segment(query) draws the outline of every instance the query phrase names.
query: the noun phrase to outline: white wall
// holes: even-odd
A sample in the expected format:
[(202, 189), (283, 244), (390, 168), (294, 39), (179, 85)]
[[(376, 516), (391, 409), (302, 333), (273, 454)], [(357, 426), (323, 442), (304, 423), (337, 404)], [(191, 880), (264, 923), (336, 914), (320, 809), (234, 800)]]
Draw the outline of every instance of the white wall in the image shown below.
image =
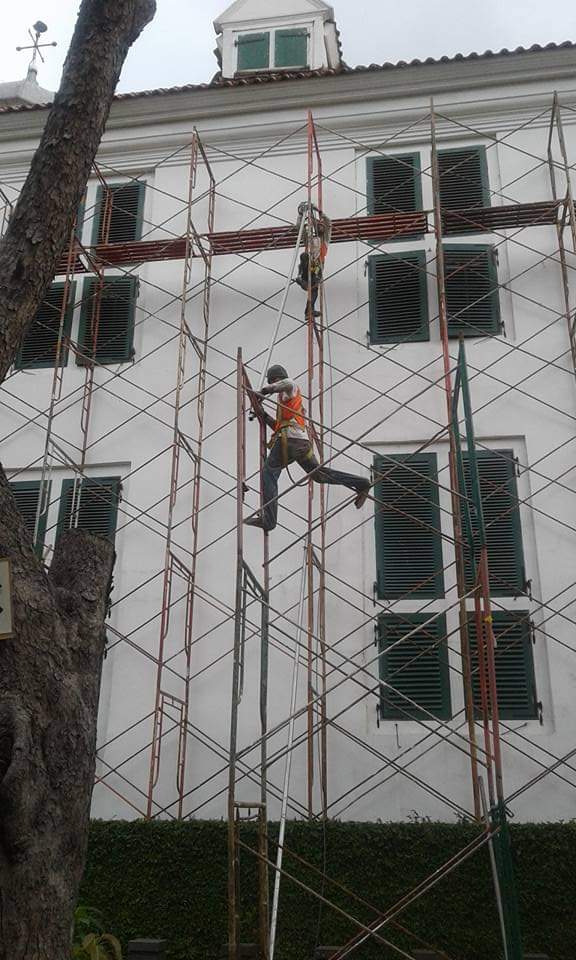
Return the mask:
[[(535, 664), (544, 721), (508, 722), (505, 737), (506, 791), (512, 793), (573, 747), (575, 655), (574, 427), (576, 406), (554, 229), (537, 227), (487, 240), (500, 244), (499, 274), (505, 331), (501, 337), (467, 341), (478, 442), (491, 447), (513, 447), (520, 460), (521, 520), (533, 598), (518, 600), (518, 609), (532, 609), (536, 626)], [(111, 638), (101, 693), (99, 782), (94, 793), (94, 816), (127, 818), (145, 810), (162, 593), (182, 264), (168, 261), (134, 268), (141, 281), (135, 341), (136, 363), (96, 372), (88, 474), (124, 476), (111, 625), (128, 639)], [(235, 563), (235, 356), (240, 345), (254, 381), (261, 370), (292, 251), (215, 258), (211, 310), (200, 540), (190, 694), (186, 813), (197, 816), (224, 815), (230, 703)], [(329, 730), (329, 800), (332, 814), (355, 818), (404, 819), (413, 812), (451, 820), (460, 808), (471, 810), (469, 765), (459, 737), (432, 723), (430, 738), (420, 723), (376, 723), (375, 697), (358, 699), (377, 676), (373, 638), (375, 555), (373, 513), (368, 506), (360, 515), (351, 507), (336, 513), (328, 524), (327, 625), (331, 687), (357, 664), (365, 669), (329, 693), (329, 714), (361, 743)], [(307, 101), (284, 107), (282, 84), (265, 111), (255, 98), (252, 114), (197, 120), (191, 95), (187, 120), (111, 126), (101, 148), (101, 167), (108, 175), (137, 176), (147, 180), (144, 237), (160, 238), (184, 231), (189, 133), (196, 120), (218, 182), (216, 230), (292, 222), (306, 193), (305, 125)], [(328, 260), (326, 289), (333, 388), (327, 416), (334, 426), (335, 452), (363, 435), (334, 461), (338, 468), (367, 473), (374, 452), (409, 452), (433, 437), (445, 421), (445, 397), (437, 381), (442, 371), (438, 323), (432, 325), (430, 342), (368, 348), (365, 261), (374, 248), (361, 243), (332, 246)], [(551, 105), (551, 88), (534, 82), (527, 73), (524, 86), (445, 94), (438, 109), (458, 122), (439, 120), (440, 145), (486, 144), (494, 203), (548, 199), (550, 195), (545, 159), (548, 116), (537, 118), (542, 101)], [(394, 151), (421, 150), (423, 170), (429, 166), (429, 120), (405, 127), (428, 111), (428, 95), (387, 97), (384, 85), (379, 100), (333, 101), (315, 108), (325, 173), (325, 208), (331, 217), (355, 216), (365, 205), (365, 148)], [(270, 725), (283, 722), (289, 711), (290, 661), (287, 652), (294, 636), (301, 566), (306, 490), (300, 487), (281, 500), (280, 524), (272, 536), (271, 610), (286, 615), (273, 626), (270, 656)], [(29, 478), (38, 475), (53, 371), (41, 370), (11, 378), (1, 392), (2, 460), (7, 468)], [(454, 714), (462, 709), (453, 579), (445, 444), (437, 443), (442, 489), (447, 598), (434, 606), (448, 611)], [(573, 790), (551, 774), (512, 804), (519, 819), (558, 819), (573, 816)], [(303, 293), (292, 287), (275, 357), (305, 385), (306, 351)], [(53, 428), (71, 459), (80, 441), (79, 400), (84, 373), (70, 358)], [(249, 745), (258, 737), (257, 637), (247, 640), (245, 689), (241, 712), (240, 744)], [(183, 602), (175, 603), (165, 647), (173, 673), (164, 672), (164, 690), (183, 697)], [(0, 179), (6, 192), (18, 190), (32, 143), (15, 135), (0, 145)], [(174, 551), (189, 564), (191, 466), (183, 456)], [(166, 734), (156, 800), (174, 814), (177, 736)], [(190, 349), (182, 430), (194, 438), (197, 360)], [(295, 750), (292, 781), (293, 815), (305, 804), (305, 747)], [(431, 317), (437, 314), (431, 233), (421, 242), (394, 243), (393, 250), (425, 249), (430, 268), (429, 295)], [(245, 536), (246, 559), (257, 576), (262, 576), (261, 534), (248, 529)], [(59, 483), (71, 470), (55, 465), (49, 526), (55, 524)], [(186, 306), (192, 332), (202, 330), (198, 288)], [(257, 428), (248, 424), (248, 475), (257, 471)], [(365, 795), (361, 783), (382, 768), (386, 784)], [(403, 773), (391, 777), (394, 762), (433, 787), (434, 795)], [(194, 211), (197, 230), (205, 230), (206, 204), (199, 200)], [(282, 783), (283, 761), (269, 769), (273, 792)], [(259, 787), (242, 780), (239, 798), (256, 799)], [(256, 478), (246, 499), (246, 513), (258, 505)], [(574, 156), (576, 129), (568, 112), (566, 135)], [(348, 492), (332, 487), (330, 507), (343, 503)], [(269, 743), (271, 755), (285, 744), (285, 728)], [(431, 208), (431, 181), (424, 175), (424, 207)], [(270, 150), (277, 136), (293, 129), (293, 136)], [(562, 97), (574, 106), (574, 92), (568, 81)], [(192, 282), (201, 284), (201, 263), (195, 262)], [(207, 181), (201, 172), (195, 195), (201, 196)], [(88, 218), (96, 184), (90, 184), (87, 201)], [(257, 766), (257, 749), (245, 761)], [(184, 592), (175, 579), (174, 600)]]

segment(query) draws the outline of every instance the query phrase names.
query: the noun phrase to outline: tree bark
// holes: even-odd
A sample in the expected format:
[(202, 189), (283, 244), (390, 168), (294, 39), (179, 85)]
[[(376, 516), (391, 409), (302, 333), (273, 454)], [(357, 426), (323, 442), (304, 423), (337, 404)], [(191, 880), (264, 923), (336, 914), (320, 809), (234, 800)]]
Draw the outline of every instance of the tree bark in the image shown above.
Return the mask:
[[(81, 531), (68, 531), (58, 540), (49, 572), (40, 563), (0, 466), (0, 555), (12, 561), (14, 636), (0, 643), (0, 960), (69, 960), (73, 912), (84, 865), (95, 762), (97, 713), (105, 638), (105, 621), (114, 560), (112, 543)], [(155, 0), (83, 0), (63, 75), (62, 82), (5, 237), (0, 243), (0, 384), (4, 379), (21, 341), (49, 287), (68, 238), (101, 138), (127, 50), (155, 13)]]

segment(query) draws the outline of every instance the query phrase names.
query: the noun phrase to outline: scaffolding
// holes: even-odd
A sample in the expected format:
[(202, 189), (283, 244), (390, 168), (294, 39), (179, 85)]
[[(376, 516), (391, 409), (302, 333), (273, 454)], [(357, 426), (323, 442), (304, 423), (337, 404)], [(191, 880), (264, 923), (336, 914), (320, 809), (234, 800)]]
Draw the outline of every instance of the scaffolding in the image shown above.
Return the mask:
[[(333, 958), (343, 960), (371, 940), (400, 956), (411, 957), (390, 938), (399, 929), (416, 945), (434, 949), (399, 923), (400, 914), (481, 849), (489, 852), (505, 960), (522, 960), (523, 952), (508, 825), (510, 804), (545, 778), (557, 778), (574, 788), (573, 750), (561, 757), (499, 718), (496, 663), (499, 637), (495, 635), (487, 539), (476, 454), (485, 447), (475, 436), (474, 379), (482, 374), (506, 393), (544, 404), (556, 415), (575, 416), (530, 393), (525, 384), (545, 368), (573, 378), (576, 371), (576, 320), (572, 276), (576, 246), (576, 212), (563, 120), (572, 109), (555, 94), (550, 109), (499, 138), (444, 114), (435, 105), (379, 145), (359, 143), (312, 117), (249, 161), (193, 135), (185, 149), (190, 151), (186, 198), (170, 196), (185, 219), (185, 232), (172, 233), (169, 220), (146, 227), (164, 235), (126, 243), (109, 243), (112, 171), (94, 170), (104, 195), (101, 235), (93, 246), (83, 246), (75, 229), (59, 270), (65, 285), (50, 401), (46, 409), (34, 407), (23, 417), (8, 378), (1, 403), (24, 421), (11, 435), (39, 422), (45, 431), (43, 454), (21, 469), (40, 469), (40, 489), (35, 534), (47, 523), (53, 467), (65, 465), (75, 477), (71, 525), (78, 523), (78, 493), (95, 445), (107, 435), (91, 436), (94, 395), (114, 390), (124, 373), (101, 370), (95, 356), (102, 288), (109, 269), (130, 276), (145, 263), (183, 262), (181, 291), (161, 290), (169, 299), (160, 313), (180, 312), (177, 325), (168, 320), (165, 344), (177, 357), (175, 378), (163, 395), (136, 384), (124, 426), (141, 416), (172, 432), (168, 447), (130, 471), (146, 470), (163, 454), (169, 458), (167, 493), (148, 507), (124, 501), (119, 509), (126, 525), (141, 524), (163, 549), (162, 567), (112, 603), (116, 612), (158, 580), (162, 583), (160, 609), (126, 633), (111, 625), (109, 651), (123, 647), (150, 663), (155, 674), (153, 701), (99, 747), (130, 745), (112, 766), (102, 759), (96, 781), (140, 816), (189, 819), (218, 802), (228, 813), (228, 953), (231, 960), (240, 958), (241, 851), (258, 862), (258, 957), (272, 960), (278, 939), (278, 912), (283, 882), (304, 886), (314, 901), (346, 918), (352, 933)], [(297, 532), (288, 527), (288, 542), (275, 552), (268, 534), (263, 534), (261, 573), (248, 563), (244, 540), (245, 503), (267, 453), (265, 424), (254, 395), (273, 347), (252, 357), (218, 344), (210, 322), (214, 288), (247, 297), (234, 275), (256, 263), (283, 286), (265, 299), (250, 295), (251, 307), (218, 331), (220, 336), (259, 308), (274, 311), (278, 319), (272, 346), (296, 337), (306, 355), (307, 425), (321, 465), (343, 454), (358, 463), (373, 455), (372, 434), (434, 390), (443, 392), (445, 413), (441, 421), (418, 410), (431, 432), (415, 454), (443, 441), (448, 447), (448, 477), (436, 482), (449, 497), (455, 585), (443, 608), (456, 614), (459, 666), (451, 665), (464, 684), (464, 710), (447, 721), (421, 710), (392, 683), (377, 676), (381, 654), (359, 644), (353, 657), (342, 650), (348, 636), (329, 637), (326, 608), (336, 599), (355, 608), (362, 618), (351, 635), (361, 637), (382, 613), (398, 607), (345, 583), (329, 565), (330, 549), (373, 519), (367, 518), (327, 539), (351, 501), (330, 505), (324, 487), (307, 480), (306, 506)], [(305, 864), (318, 878), (318, 888), (304, 885), (285, 864), (295, 854), (286, 847), (284, 829), (288, 813), (324, 823), (329, 816), (339, 816), (395, 778), (402, 778), (478, 827), (473, 841), (391, 905), (368, 905), (375, 918), (368, 924), (358, 918), (362, 892), (347, 890), (327, 870)], [(516, 383), (503, 381), (488, 368), (471, 366), (462, 337), (454, 357), (446, 293), (445, 239), (461, 234), (490, 233), (496, 248), (512, 244), (534, 256), (533, 267), (558, 267), (564, 309), (538, 304), (550, 318), (535, 334), (512, 343), (496, 335), (505, 350), (539, 362), (530, 340), (561, 320), (567, 324), (569, 349), (540, 363)], [(422, 268), (437, 288), (440, 355), (414, 369), (398, 358), (397, 344), (377, 350), (338, 328), (346, 313), (329, 322), (326, 305), (332, 277), (353, 268), (390, 241), (430, 235), (435, 257)], [(493, 193), (497, 202), (462, 210), (443, 209), (437, 141), (451, 134), (492, 141), (488, 147), (519, 152), (532, 170), (547, 167), (551, 197), (511, 203), (509, 183)], [(431, 181), (432, 209), (368, 214), (359, 208), (358, 192), (341, 174), (407, 137), (431, 143), (431, 165), (421, 173)], [(314, 210), (323, 213), (327, 185), (350, 191), (354, 217), (333, 220), (331, 243), (357, 245), (345, 266), (325, 276), (315, 317), (309, 287), (305, 321), (286, 313), (287, 296), (298, 251), (314, 234)], [(384, 687), (401, 699), (403, 715), (419, 722), (423, 734), (394, 758), (344, 725), (343, 718), (361, 704), (378, 702)], [(266, 157), (278, 155), (289, 141), (307, 155), (301, 183), (277, 171), (288, 192), (264, 210), (230, 194), (226, 187), (249, 163), (257, 170)], [(231, 663), (230, 740), (227, 747), (195, 722), (192, 683)], [(470, 770), (471, 809), (413, 772), (412, 765), (440, 745), (462, 754)], [(350, 437), (344, 424), (370, 408), (370, 400), (335, 424), (327, 409), (341, 382), (368, 385), (376, 402), (389, 402), (391, 410)], [(328, 794), (330, 734), (371, 757), (379, 768), (342, 793)], [(87, 352), (66, 333), (65, 319), (77, 276), (93, 276), (91, 347)], [(235, 587), (230, 579), (228, 599), (198, 581), (203, 559), (217, 543), (235, 540)], [(270, 650), (286, 657), (292, 671), (288, 715), (269, 723)], [(241, 746), (239, 718), (255, 711), (245, 689), (249, 678), (248, 646), (259, 646), (257, 735)], [(569, 618), (571, 584), (554, 597), (529, 597), (542, 619), (533, 629), (555, 642), (548, 623), (558, 616)], [(235, 499), (236, 523), (209, 540), (199, 534), (207, 504)], [(401, 401), (371, 378), (371, 365), (388, 362), (403, 370), (401, 385), (418, 382), (418, 390)], [(206, 442), (232, 424), (236, 437), (236, 474), (206, 456)], [(254, 214), (239, 230), (216, 232), (215, 211), (219, 196)], [(537, 767), (537, 774), (512, 793), (507, 793), (505, 752), (523, 757)], [(330, 336), (368, 352), (356, 369), (343, 372), (331, 361)], [(222, 383), (229, 386), (228, 420), (206, 432), (206, 405)], [(194, 672), (194, 653), (233, 623), (233, 643)], [(541, 156), (514, 145), (513, 134), (545, 122), (548, 138)], [(85, 368), (82, 387), (65, 394), (62, 351), (70, 349)], [(262, 217), (284, 219), (275, 209), (304, 195), (306, 212), (299, 224), (261, 225)], [(353, 158), (328, 172), (322, 154), (322, 137), (353, 149)], [(71, 449), (58, 433), (58, 419), (77, 407), (80, 411), (80, 442)], [(523, 240), (523, 230), (553, 227), (559, 247), (551, 255)], [(196, 780), (190, 746), (193, 742), (218, 761), (211, 775)], [(258, 469), (250, 475), (246, 420), (250, 408), (258, 421)], [(518, 469), (573, 494), (563, 474), (550, 478), (542, 467), (545, 456)], [(293, 793), (290, 764), (301, 748), (306, 755), (303, 797)], [(279, 804), (281, 828), (275, 851), (270, 851), (269, 806)], [(266, 254), (293, 250), (292, 273), (273, 268)], [(141, 756), (148, 757), (148, 781), (134, 782), (125, 771)], [(243, 841), (242, 823), (257, 822), (258, 846)], [(328, 885), (345, 892), (351, 907), (345, 910), (325, 892)], [(297, 599), (283, 607), (282, 589), (289, 582), (300, 584)], [(210, 374), (209, 350), (229, 367), (224, 375)], [(214, 164), (226, 159), (240, 165), (219, 181)], [(199, 604), (214, 613), (214, 624), (206, 630), (196, 612)], [(216, 257), (234, 258), (234, 266), (215, 276)], [(425, 632), (440, 616), (422, 603)], [(386, 474), (374, 477), (374, 509), (397, 509), (379, 500), (375, 488)], [(416, 631), (408, 622), (396, 646), (409, 642)], [(279, 498), (292, 519), (286, 500), (298, 484), (291, 481)], [(353, 695), (345, 705), (331, 709), (343, 688)], [(131, 735), (144, 727), (150, 731), (134, 750)], [(2, 190), (0, 218), (9, 215), (11, 202)], [(530, 496), (515, 503), (542, 514)], [(449, 637), (430, 632), (430, 642), (448, 643)], [(172, 786), (157, 794), (167, 769)], [(574, 533), (574, 526), (549, 515), (548, 519)], [(289, 573), (272, 575), (289, 557)], [(274, 878), (274, 900), (269, 904), (269, 879)], [(157, 640), (152, 645), (145, 639), (153, 626)], [(273, 773), (284, 762), (282, 783)], [(283, 316), (291, 320), (291, 330), (284, 333)], [(298, 679), (305, 665), (304, 694)], [(470, 634), (473, 605), (474, 657)], [(256, 479), (262, 508), (265, 493)]]

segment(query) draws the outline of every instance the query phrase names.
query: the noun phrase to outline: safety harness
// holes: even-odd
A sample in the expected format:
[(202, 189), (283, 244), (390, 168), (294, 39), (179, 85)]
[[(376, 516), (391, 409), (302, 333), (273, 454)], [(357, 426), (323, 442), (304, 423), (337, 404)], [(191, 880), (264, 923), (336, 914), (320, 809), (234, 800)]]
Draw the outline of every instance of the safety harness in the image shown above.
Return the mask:
[(270, 450), (279, 438), (281, 444), (282, 464), (285, 468), (288, 463), (288, 429), (293, 423), (305, 430), (305, 421), (303, 401), (300, 389), (296, 387), (294, 394), (291, 398), (278, 401), (273, 432), (269, 445)]

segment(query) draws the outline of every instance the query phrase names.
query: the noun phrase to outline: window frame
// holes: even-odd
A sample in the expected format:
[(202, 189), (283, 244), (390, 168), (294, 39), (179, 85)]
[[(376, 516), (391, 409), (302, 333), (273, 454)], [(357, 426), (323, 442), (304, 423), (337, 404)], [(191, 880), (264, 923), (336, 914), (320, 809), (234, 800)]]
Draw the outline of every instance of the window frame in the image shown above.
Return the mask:
[[(461, 335), (467, 339), (476, 338), (487, 338), (501, 335), (503, 328), (502, 312), (500, 302), (498, 278), (498, 267), (496, 259), (496, 248), (494, 244), (444, 243), (443, 248), (444, 254), (455, 252), (472, 253), (472, 259), (481, 252), (488, 254), (486, 261), (488, 265), (488, 281), (490, 285), (490, 299), (492, 306), (492, 330), (480, 331), (476, 329), (455, 329), (451, 324), (448, 316), (447, 320), (448, 332), (449, 339), (458, 339)], [(447, 312), (449, 296), (449, 278), (446, 274), (445, 281)], [(474, 327), (471, 323), (468, 327)]]
[[(439, 686), (443, 704), (441, 709), (437, 714), (424, 708), (416, 709), (407, 704), (405, 711), (384, 706), (383, 697), (385, 689), (381, 682), (390, 682), (393, 688), (408, 696), (399, 686), (393, 675), (388, 681), (386, 670), (385, 624), (392, 621), (403, 621), (408, 634), (419, 624), (424, 624), (430, 620), (431, 614), (418, 612), (390, 613), (383, 612), (378, 616), (377, 627), (378, 661), (378, 675), (380, 684), (379, 697), (379, 715), (381, 720), (387, 722), (433, 722), (433, 718), (440, 721), (449, 721), (453, 715), (448, 641), (447, 636), (447, 619), (445, 613), (439, 612), (433, 622), (428, 624), (428, 629), (433, 629), (441, 639), (437, 645), (436, 654), (436, 661), (438, 668)], [(408, 710), (413, 710), (412, 715), (407, 715)]]
[[(507, 721), (514, 720), (539, 720), (539, 708), (533, 647), (532, 630), (532, 624), (529, 610), (493, 610), (492, 614), (495, 642), (494, 656), (497, 693), (502, 689), (498, 679), (499, 653), (501, 657), (506, 650), (505, 638), (506, 624), (517, 622), (523, 629), (522, 646), (526, 685), (528, 690), (530, 706), (526, 708), (514, 709), (501, 704), (498, 696), (498, 710), (500, 718)], [(472, 684), (474, 712), (476, 720), (481, 716), (481, 703), (475, 697), (476, 691), (480, 697), (479, 686), (475, 689), (474, 678), (477, 674), (477, 670), (474, 665), (477, 660), (476, 645), (476, 639), (472, 642), (475, 632), (475, 624), (474, 615), (469, 615), (469, 621), (472, 625), (470, 632), (471, 663), (473, 672), (473, 680)], [(503, 629), (499, 630), (498, 626), (502, 625)]]
[[(424, 460), (430, 465), (431, 473), (429, 480), (431, 490), (430, 505), (435, 515), (437, 529), (433, 544), (435, 576), (431, 582), (423, 588), (410, 591), (409, 599), (443, 599), (445, 595), (445, 586), (443, 560), (443, 540), (438, 479), (438, 458), (435, 452), (413, 454), (388, 454), (384, 457), (377, 454), (374, 459), (374, 476), (384, 473), (387, 465), (392, 468), (391, 459), (401, 465), (405, 462), (414, 465), (415, 471), (417, 462)], [(398, 559), (386, 557), (386, 551), (389, 539), (386, 535), (384, 520), (382, 516), (385, 511), (379, 508), (381, 503), (380, 488), (382, 480), (376, 480), (374, 487), (374, 505), (376, 560), (376, 591), (379, 600), (398, 600), (405, 598), (405, 594), (386, 589), (384, 579), (387, 563), (393, 566), (398, 566)]]
[[(270, 27), (266, 30), (242, 31), (237, 31), (234, 40), (236, 52), (236, 75), (242, 75), (254, 74), (266, 71), (271, 72), (277, 72), (301, 70), (310, 70), (311, 42), (313, 38), (314, 23), (293, 25), (293, 27), (283, 26)], [(306, 35), (306, 59), (304, 64), (288, 64), (281, 66), (277, 66), (277, 37), (286, 34), (300, 34)], [(268, 62), (266, 66), (240, 67), (240, 51), (243, 37), (262, 37), (268, 36)]]
[[(415, 206), (414, 210), (399, 210), (390, 212), (407, 213), (421, 212), (423, 208), (422, 177), (422, 163), (420, 151), (415, 151), (397, 154), (371, 156), (366, 158), (366, 186), (367, 212), (369, 216), (379, 215), (376, 209), (376, 198), (374, 186), (374, 168), (379, 161), (386, 160), (399, 160), (404, 161), (409, 160), (413, 161)], [(400, 239), (404, 240), (422, 236), (422, 234), (407, 236), (403, 235)]]
[[(480, 158), (479, 169), (480, 167), (480, 180), (482, 196), (482, 203), (479, 208), (491, 207), (490, 197), (491, 197), (486, 145), (472, 145), (459, 147), (441, 148), (438, 151), (438, 157), (465, 152), (474, 153)], [(461, 233), (476, 232), (484, 232), (473, 225), (470, 227), (463, 227)], [(474, 208), (463, 205), (461, 208), (451, 207), (445, 208), (450, 212)], [(444, 212), (444, 205), (441, 200), (441, 208)], [(439, 192), (441, 197), (441, 185)]]
[[(286, 27), (282, 28), (278, 28), (274, 30), (274, 70), (308, 70), (310, 62), (310, 45), (311, 33), (309, 28), (305, 27), (297, 27), (289, 28)], [(306, 43), (306, 54), (304, 64), (299, 63), (286, 64), (278, 65), (278, 39), (288, 35), (297, 36), (304, 36)]]
[(110, 241), (106, 244), (99, 242), (99, 234), (103, 203), (104, 189), (101, 184), (97, 186), (94, 207), (95, 212), (93, 220), (91, 246), (108, 245), (114, 245), (124, 243), (132, 243), (141, 241), (144, 216), (144, 209), (147, 181), (136, 178), (107, 184), (108, 189), (112, 192), (116, 189), (132, 185), (137, 185), (139, 190), (138, 205), (138, 211), (135, 221), (134, 237), (128, 240), (114, 241)]
[[(521, 586), (513, 590), (512, 585), (500, 586), (490, 583), (490, 596), (499, 598), (508, 597), (518, 598), (526, 595), (527, 582), (524, 543), (520, 513), (520, 502), (515, 469), (516, 459), (513, 449), (494, 448), (489, 450), (484, 449), (476, 450), (479, 477), (481, 473), (480, 463), (491, 458), (504, 461), (508, 466), (510, 471), (509, 482), (512, 486), (511, 496), (516, 501), (514, 510), (510, 511), (515, 558), (516, 572)], [(466, 471), (466, 465), (469, 455), (467, 451), (463, 451), (464, 470)], [(488, 543), (488, 559), (490, 568), (490, 543)], [(467, 584), (467, 589), (471, 589), (472, 585), (466, 576)], [(490, 524), (487, 524), (487, 538), (489, 539)]]
[[(102, 539), (108, 539), (114, 544), (117, 532), (119, 507), (122, 493), (122, 478), (118, 475), (110, 476), (82, 477), (80, 480), (80, 488), (85, 483), (96, 485), (115, 484), (117, 488), (115, 500), (110, 501), (112, 513), (110, 527), (114, 529), (111, 537), (106, 536)], [(75, 478), (64, 478), (61, 485), (57, 524), (56, 525), (56, 540), (67, 530), (72, 528), (65, 526), (66, 498), (68, 491), (72, 489), (75, 482)], [(82, 493), (80, 493), (80, 503), (81, 501)], [(78, 529), (85, 529), (82, 526)]]
[[(39, 518), (38, 531), (38, 537), (34, 541), (34, 531), (31, 532), (35, 551), (40, 558), (42, 558), (45, 543), (47, 528), (47, 511)], [(11, 492), (14, 494), (14, 488), (17, 487), (21, 489), (34, 490), (38, 492), (36, 508), (36, 514), (41, 491), (41, 480), (21, 480), (15, 479), (8, 481)], [(51, 482), (48, 482), (47, 489), (47, 502), (50, 503), (51, 487)]]
[[(368, 259), (368, 293), (369, 315), (369, 337), (371, 346), (377, 346), (391, 344), (398, 344), (430, 341), (430, 317), (428, 297), (428, 283), (426, 251), (422, 250), (411, 250), (402, 252), (388, 252), (371, 255)], [(419, 332), (403, 338), (392, 336), (380, 339), (377, 334), (377, 321), (376, 310), (377, 306), (376, 285), (376, 265), (387, 260), (402, 260), (415, 263), (418, 269), (420, 293), (423, 317)]]
[[(25, 362), (22, 357), (22, 352), (26, 338), (31, 334), (36, 318), (36, 314), (19, 346), (14, 362), (14, 370), (26, 370), (47, 369), (56, 367), (55, 356), (44, 360), (38, 360), (31, 363)], [(76, 304), (75, 300), (76, 294), (76, 281), (70, 281), (69, 286), (69, 295), (64, 318), (63, 337), (70, 339), (73, 321), (73, 316)], [(59, 367), (65, 367), (68, 363), (69, 350), (67, 344), (62, 344)], [(49, 290), (60, 289), (64, 292), (66, 287), (66, 281), (55, 281), (50, 286)]]
[(126, 349), (122, 359), (108, 354), (103, 358), (98, 355), (98, 344), (94, 357), (89, 357), (89, 349), (86, 349), (86, 333), (89, 328), (91, 317), (87, 315), (92, 309), (92, 296), (90, 292), (94, 287), (97, 281), (93, 278), (87, 278), (84, 283), (78, 335), (78, 346), (80, 351), (86, 355), (86, 359), (77, 354), (77, 366), (87, 366), (91, 361), (100, 366), (111, 366), (123, 363), (131, 363), (135, 355), (134, 342), (136, 305), (139, 293), (139, 278), (132, 275), (128, 277), (122, 276), (107, 276), (103, 282), (113, 286), (115, 282), (130, 280), (132, 288), (132, 292), (128, 306), (128, 310), (126, 334)]

